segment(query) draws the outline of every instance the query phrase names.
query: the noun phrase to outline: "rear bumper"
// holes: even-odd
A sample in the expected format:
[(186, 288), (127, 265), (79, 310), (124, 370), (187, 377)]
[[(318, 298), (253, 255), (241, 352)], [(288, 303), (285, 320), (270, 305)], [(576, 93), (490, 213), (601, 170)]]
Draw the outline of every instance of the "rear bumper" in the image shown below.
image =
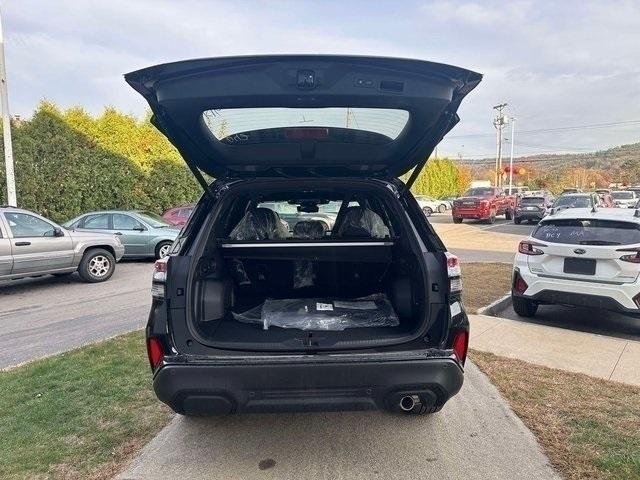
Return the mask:
[(407, 395), (416, 395), (420, 398), (422, 411), (435, 411), (460, 390), (463, 382), (463, 372), (458, 363), (449, 357), (393, 361), (332, 362), (328, 363), (308, 362), (233, 364), (166, 364), (156, 372), (153, 384), (158, 398), (179, 413), (196, 415), (259, 412), (361, 410), (381, 409), (399, 410), (400, 399)]
[(457, 218), (470, 219), (488, 219), (491, 215), (490, 210), (468, 210), (452, 209), (452, 216)]
[(534, 212), (520, 211), (516, 211), (514, 215), (514, 218), (518, 219), (531, 220), (541, 220), (544, 216), (544, 212)]
[(519, 274), (529, 286), (522, 296), (514, 292), (514, 295), (533, 300), (540, 303), (551, 304), (580, 306), (610, 310), (634, 316), (640, 316), (640, 310), (636, 305), (633, 298), (640, 293), (640, 287), (639, 283), (612, 284), (543, 277), (533, 274), (524, 266), (520, 266)]
[(527, 295), (519, 295), (514, 292), (512, 296), (520, 297), (536, 301), (541, 304), (566, 305), (602, 309), (616, 312), (638, 318), (640, 318), (640, 310), (636, 308), (628, 308), (622, 305), (613, 298), (599, 295), (590, 295), (579, 293), (566, 292), (553, 290), (544, 290), (531, 296)]

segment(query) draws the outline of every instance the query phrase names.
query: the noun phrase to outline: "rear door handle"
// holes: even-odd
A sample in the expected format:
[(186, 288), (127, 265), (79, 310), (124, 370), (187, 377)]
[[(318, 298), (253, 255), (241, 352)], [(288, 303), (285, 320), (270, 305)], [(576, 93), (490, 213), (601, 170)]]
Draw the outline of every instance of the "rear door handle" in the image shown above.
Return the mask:
[(21, 241), (19, 242), (15, 242), (15, 246), (27, 246), (31, 245), (31, 242), (25, 241)]

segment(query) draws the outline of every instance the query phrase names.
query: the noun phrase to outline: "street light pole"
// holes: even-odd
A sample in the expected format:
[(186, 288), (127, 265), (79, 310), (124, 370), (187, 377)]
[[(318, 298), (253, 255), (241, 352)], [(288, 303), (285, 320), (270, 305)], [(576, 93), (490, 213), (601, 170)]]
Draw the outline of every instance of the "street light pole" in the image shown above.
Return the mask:
[(4, 41), (1, 16), (0, 14), (0, 99), (2, 112), (3, 135), (7, 193), (7, 203), (12, 206), (17, 206), (16, 190), (15, 181), (13, 156), (11, 132), (6, 73), (4, 49)]
[(514, 147), (514, 142), (515, 124), (516, 118), (511, 117), (511, 142), (510, 157), (509, 180), (509, 195), (513, 194), (512, 193), (513, 183), (513, 169)]
[(502, 129), (505, 123), (505, 118), (502, 110), (507, 106), (507, 102), (493, 107), (494, 110), (497, 110), (497, 115), (494, 121), (494, 125), (497, 130), (496, 145), (496, 153), (495, 176), (495, 186), (498, 187), (502, 185)]

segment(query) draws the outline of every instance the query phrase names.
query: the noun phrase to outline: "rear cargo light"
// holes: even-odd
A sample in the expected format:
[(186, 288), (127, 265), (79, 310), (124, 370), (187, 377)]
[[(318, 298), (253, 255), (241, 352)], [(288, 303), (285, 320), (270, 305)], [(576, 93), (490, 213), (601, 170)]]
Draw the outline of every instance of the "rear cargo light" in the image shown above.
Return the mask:
[(543, 255), (545, 252), (535, 247), (546, 247), (548, 245), (528, 240), (524, 240), (519, 243), (518, 252), (527, 255)]
[(152, 297), (157, 298), (165, 298), (165, 287), (167, 271), (167, 267), (168, 257), (165, 257), (156, 261), (152, 278), (152, 285), (151, 289)]
[(152, 370), (155, 370), (161, 362), (163, 358), (164, 354), (162, 345), (159, 339), (155, 337), (148, 337), (147, 340), (147, 352), (150, 365)]
[(525, 281), (521, 276), (519, 272), (516, 271), (514, 274), (513, 287), (514, 291), (515, 291), (520, 294), (522, 294), (527, 290), (528, 286), (528, 285)]
[(632, 247), (634, 248), (620, 249), (615, 250), (621, 252), (636, 252), (621, 256), (619, 259), (623, 261), (633, 263), (640, 264), (640, 247)]
[(465, 364), (467, 353), (468, 348), (469, 332), (465, 330), (458, 330), (454, 335), (452, 344), (452, 348), (457, 358), (463, 366)]

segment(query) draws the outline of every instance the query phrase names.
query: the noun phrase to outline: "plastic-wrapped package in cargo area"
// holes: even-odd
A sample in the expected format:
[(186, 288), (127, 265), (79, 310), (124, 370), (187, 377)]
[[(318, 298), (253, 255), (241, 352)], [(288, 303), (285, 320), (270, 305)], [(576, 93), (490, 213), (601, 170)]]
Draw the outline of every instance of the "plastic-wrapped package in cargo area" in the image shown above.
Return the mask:
[(352, 328), (383, 327), (394, 327), (400, 324), (392, 305), (384, 294), (376, 294), (366, 297), (346, 300), (330, 299), (268, 299), (262, 304), (241, 314), (234, 313), (234, 318), (240, 322), (261, 324), (265, 330), (274, 327), (308, 330), (340, 331)]

